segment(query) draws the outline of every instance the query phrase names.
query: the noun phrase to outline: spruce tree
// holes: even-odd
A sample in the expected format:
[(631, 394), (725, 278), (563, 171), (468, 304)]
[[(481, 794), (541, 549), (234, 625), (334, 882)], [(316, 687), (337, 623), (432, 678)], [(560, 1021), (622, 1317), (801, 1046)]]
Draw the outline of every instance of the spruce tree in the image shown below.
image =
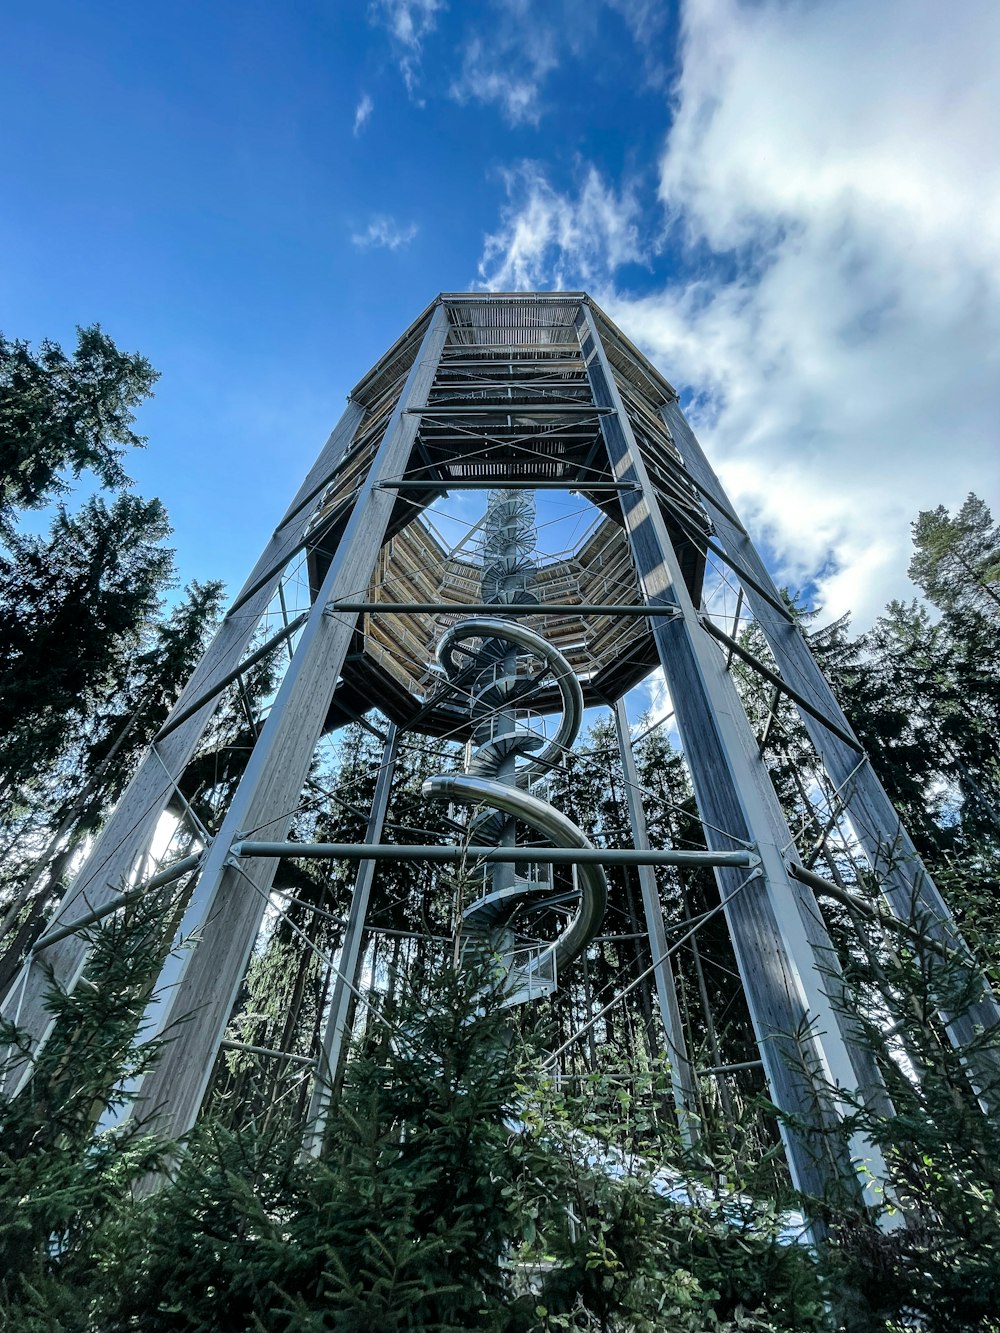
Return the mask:
[(144, 356), (122, 353), (98, 325), (77, 329), (77, 346), (70, 357), (55, 343), (45, 339), (36, 354), (27, 342), (0, 337), (0, 539), (7, 540), (14, 529), (17, 511), (39, 509), (69, 489), (65, 473), (75, 478), (88, 469), (106, 489), (117, 490), (129, 483), (121, 461), (127, 449), (142, 446), (145, 439), (134, 431), (134, 409), (148, 397), (158, 376)]
[[(136, 1046), (135, 1032), (146, 1001), (148, 979), (161, 957), (160, 916), (170, 905), (165, 894), (138, 903), (89, 929), (92, 948), (86, 975), (70, 995), (54, 988), (48, 1000), (55, 1028), (34, 1064), (32, 1079), (18, 1095), (0, 1091), (0, 1327), (24, 1333), (89, 1333), (100, 1325), (93, 1312), (103, 1282), (104, 1230), (130, 1209), (132, 1186), (163, 1161), (170, 1145), (145, 1135), (140, 1120), (94, 1135), (101, 1117), (123, 1105), (128, 1085), (156, 1059), (157, 1042)], [(20, 1040), (17, 1028), (0, 1025), (0, 1048), (17, 1050)], [(5, 1088), (6, 1063), (0, 1062), (0, 1088)]]
[[(34, 942), (72, 864), (123, 791), (143, 751), (163, 721), (197, 661), (219, 609), (223, 589), (221, 583), (193, 584), (167, 618), (145, 627), (136, 653), (121, 655), (119, 666), (122, 673), (103, 699), (98, 698), (73, 731), (72, 742), (47, 772), (40, 772), (30, 786), (31, 817), (9, 849), (0, 878), (0, 994), (7, 989), (28, 947)], [(6, 830), (12, 834), (16, 821), (9, 821)]]
[(971, 492), (953, 519), (945, 506), (921, 512), (912, 526), (915, 551), (909, 567), (910, 578), (920, 587), (931, 602), (944, 612), (971, 611), (985, 615), (996, 624), (1000, 622), (1000, 534), (987, 505)]
[(0, 797), (0, 809), (28, 798), (27, 787), (50, 769), (70, 741), (77, 726), (125, 675), (125, 663), (139, 650), (143, 633), (159, 609), (159, 598), (172, 572), (172, 553), (162, 545), (170, 529), (162, 502), (123, 494), (109, 506), (100, 498), (89, 499), (75, 516), (59, 508), (47, 539), (14, 534), (9, 541), (10, 556), (0, 558)]

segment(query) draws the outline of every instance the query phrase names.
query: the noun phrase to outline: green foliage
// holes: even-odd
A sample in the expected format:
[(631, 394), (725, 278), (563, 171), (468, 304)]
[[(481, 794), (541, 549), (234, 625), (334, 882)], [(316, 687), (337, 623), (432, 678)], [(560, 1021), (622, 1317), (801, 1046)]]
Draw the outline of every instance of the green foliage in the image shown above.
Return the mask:
[[(982, 1333), (999, 1328), (998, 1133), (969, 1084), (992, 1038), (964, 1064), (953, 1053), (934, 1010), (963, 1008), (968, 978), (898, 940), (860, 938), (835, 920), (859, 1022), (877, 1054), (896, 1115), (887, 1121), (859, 1105), (853, 1122), (883, 1149), (904, 1226), (886, 1234), (841, 1214), (817, 1253), (778, 1240), (783, 1195), (771, 1109), (761, 1110), (759, 1071), (698, 1081), (702, 1136), (696, 1155), (677, 1141), (649, 977), (570, 1052), (558, 1091), (538, 1063), (538, 1016), (498, 1010), (484, 974), (456, 973), (437, 941), (411, 950), (392, 931), (449, 937), (455, 925), (454, 887), (445, 873), (381, 866), (369, 968), (388, 988), (374, 995), (317, 1161), (298, 1154), (309, 1082), (301, 1067), (230, 1051), (221, 1059), (209, 1113), (155, 1194), (132, 1194), (168, 1151), (135, 1125), (93, 1136), (94, 1125), (156, 1051), (133, 1040), (163, 945), (153, 903), (96, 927), (89, 973), (71, 995), (53, 994), (54, 1031), (24, 1095), (0, 1104), (0, 1320), (19, 1331), (254, 1330), (482, 1329), (510, 1333), (556, 1330), (824, 1330)], [(162, 507), (129, 495), (57, 512), (48, 538), (23, 536), (15, 515), (51, 503), (86, 469), (107, 489), (124, 485), (123, 453), (141, 443), (132, 416), (156, 378), (143, 358), (123, 356), (98, 328), (81, 330), (76, 355), (0, 340), (0, 780), (7, 857), (0, 873), (0, 936), (9, 931), (0, 984), (12, 975), (73, 857), (118, 795), (193, 664), (220, 603), (218, 585), (196, 585), (166, 622), (157, 617), (172, 568)], [(1000, 846), (998, 536), (987, 506), (971, 495), (954, 519), (943, 507), (918, 516), (911, 572), (937, 610), (894, 602), (866, 636), (852, 642), (846, 621), (812, 636), (879, 773), (979, 945), (992, 953)], [(286, 860), (275, 884), (296, 896), (255, 958), (231, 1030), (243, 1041), (303, 1053), (314, 1049), (330, 978), (321, 955), (335, 948), (355, 869)], [(674, 922), (705, 916), (699, 935), (672, 962), (697, 1067), (757, 1057), (711, 875), (670, 871), (659, 877), (664, 906)], [(615, 868), (603, 936), (548, 1008), (550, 1049), (647, 964), (635, 876)], [(808, 789), (809, 751), (793, 712), (737, 664), (734, 673), (766, 745), (776, 790), (834, 876), (865, 887), (848, 847), (830, 850)], [(293, 836), (340, 842), (362, 837), (382, 747), (356, 726), (316, 763)], [(273, 661), (249, 671), (242, 699), (225, 701), (180, 785), (210, 825), (240, 773), (258, 724), (256, 705), (273, 687)], [(551, 781), (553, 799), (595, 839), (628, 840), (624, 785), (610, 726), (598, 726)], [(662, 731), (653, 731), (636, 755), (654, 844), (703, 846), (687, 776)], [(420, 783), (448, 762), (446, 742), (403, 749), (386, 838), (452, 841), (456, 832), (443, 805), (426, 806)]]
[(195, 668), (220, 615), (224, 591), (222, 581), (212, 580), (202, 583), (195, 580), (185, 588), (185, 595), (166, 616), (141, 625), (141, 637), (124, 664), (127, 672), (95, 712), (80, 765), (85, 774), (99, 770), (114, 748), (115, 780), (102, 792), (105, 807), (117, 799), (136, 760), (163, 723)]
[(0, 638), (0, 787), (10, 793), (54, 762), (90, 706), (120, 680), (125, 663), (138, 646), (140, 634), (158, 607), (159, 595), (172, 568), (172, 554), (161, 545), (169, 530), (162, 503), (123, 494), (109, 508), (100, 498), (87, 502), (75, 517), (59, 510), (49, 538), (12, 537), (10, 558), (0, 558), (0, 604), (5, 610)]
[[(156, 1057), (157, 1044), (135, 1047), (135, 1031), (145, 1003), (148, 979), (162, 956), (158, 917), (165, 904), (150, 900), (121, 917), (110, 919), (91, 929), (93, 948), (86, 976), (71, 994), (53, 989), (48, 1000), (55, 1027), (35, 1063), (31, 1080), (21, 1095), (0, 1097), (0, 1325), (26, 1333), (57, 1329), (72, 1333), (91, 1329), (97, 1262), (106, 1228), (130, 1207), (130, 1187), (160, 1163), (166, 1146), (146, 1136), (137, 1122), (93, 1136), (98, 1120), (124, 1103), (124, 1088)], [(16, 1086), (21, 1041), (15, 1028), (0, 1032), (4, 1046), (13, 1041), (12, 1053), (0, 1074)]]
[(914, 554), (909, 567), (909, 575), (933, 604), (946, 613), (976, 613), (985, 615), (996, 623), (1000, 618), (1000, 534), (985, 503), (974, 494), (970, 494), (953, 519), (943, 505), (932, 511), (922, 511), (913, 525)]
[[(167, 1184), (135, 1201), (129, 1191), (168, 1146), (117, 1131), (87, 1142), (93, 1119), (137, 1066), (129, 1035), (140, 1006), (151, 938), (147, 922), (102, 927), (90, 984), (54, 1001), (61, 1023), (39, 1066), (37, 1091), (6, 1105), (2, 1180), (0, 1307), (12, 1328), (87, 1333), (246, 1330), (292, 1333), (479, 1329), (518, 1333), (555, 1329), (652, 1330), (821, 1329), (823, 1308), (815, 1263), (806, 1249), (777, 1244), (774, 1211), (735, 1205), (730, 1195), (694, 1208), (661, 1197), (649, 1186), (665, 1166), (679, 1180), (683, 1153), (629, 1098), (597, 1079), (575, 1099), (559, 1096), (484, 987), (485, 978), (447, 966), (414, 977), (399, 1008), (386, 1013), (351, 1062), (320, 1160), (300, 1158), (296, 1138), (201, 1124)], [(89, 1055), (83, 1070), (67, 1057), (83, 1043)]]
[(158, 376), (145, 357), (122, 353), (98, 325), (77, 329), (77, 346), (71, 358), (55, 343), (45, 339), (36, 355), (24, 340), (9, 341), (0, 334), (0, 538), (9, 538), (17, 509), (39, 509), (68, 489), (64, 471), (77, 478), (86, 469), (94, 473), (104, 488), (119, 489), (129, 482), (120, 462), (126, 450), (146, 442), (133, 429), (133, 410), (148, 397)]
[(715, 1190), (692, 1166), (691, 1157), (671, 1130), (639, 1109), (655, 1100), (656, 1079), (637, 1089), (635, 1098), (598, 1073), (572, 1098), (536, 1081), (526, 1100), (522, 1191), (528, 1190), (526, 1246), (522, 1263), (534, 1264), (545, 1316), (541, 1327), (622, 1330), (782, 1329), (821, 1330), (829, 1326), (818, 1269), (810, 1250), (779, 1241), (779, 1212), (773, 1205), (753, 1203), (730, 1187)]
[[(898, 1226), (884, 1234), (868, 1228), (836, 1228), (825, 1259), (834, 1286), (848, 1286), (863, 1300), (864, 1312), (851, 1326), (863, 1330), (912, 1328), (934, 1333), (987, 1333), (1000, 1327), (1000, 1209), (1000, 1120), (983, 1105), (996, 1106), (1000, 1090), (996, 1067), (998, 1043), (996, 1033), (983, 1033), (959, 1055), (944, 1034), (936, 1011), (962, 1013), (979, 993), (977, 972), (958, 960), (912, 946), (878, 950), (870, 944), (870, 967), (851, 977), (857, 995), (877, 989), (880, 1005), (855, 1004), (852, 1011), (875, 1055), (896, 1114), (886, 1119), (858, 1105), (857, 1124), (882, 1150), (891, 1177), (887, 1207)], [(894, 1020), (892, 1042), (884, 1042), (886, 1013)]]
[(982, 617), (946, 615), (936, 621), (921, 604), (892, 602), (868, 633), (851, 642), (842, 621), (815, 643), (843, 704), (887, 791), (902, 816), (920, 852), (934, 867), (953, 855), (985, 857), (987, 862), (995, 856), (1000, 834), (1000, 638)]
[(44, 755), (31, 750), (29, 758), (38, 764), (20, 794), (20, 818), (8, 804), (5, 821), (8, 852), (0, 871), (0, 992), (7, 990), (26, 951), (32, 945), (72, 863), (87, 839), (98, 831), (108, 810), (122, 793), (144, 749), (163, 721), (195, 664), (219, 607), (221, 584), (194, 584), (166, 620), (145, 625), (132, 652), (115, 652), (118, 685), (105, 699), (80, 697), (72, 732), (58, 757), (47, 770), (39, 764)]
[(133, 1248), (100, 1315), (102, 1328), (306, 1330), (516, 1328), (519, 1305), (502, 1262), (519, 1225), (503, 1191), (512, 1174), (510, 1117), (517, 1099), (524, 1056), (510, 1041), (505, 1020), (469, 975), (444, 968), (416, 989), (389, 1026), (378, 1025), (378, 1037), (352, 1061), (322, 1159), (297, 1161), (295, 1141), (205, 1127), (193, 1141), (173, 1184), (139, 1207), (113, 1243)]
[(170, 529), (162, 504), (124, 492), (110, 498), (92, 497), (75, 512), (56, 506), (47, 536), (36, 536), (18, 526), (20, 512), (45, 507), (68, 490), (70, 481), (88, 470), (102, 487), (116, 492), (129, 483), (121, 463), (126, 451), (145, 442), (134, 430), (133, 410), (148, 396), (157, 376), (142, 356), (122, 354), (98, 326), (80, 330), (73, 356), (47, 341), (34, 353), (26, 343), (0, 339), (0, 827), (5, 854), (0, 864), (0, 992), (6, 990), (79, 852), (127, 784), (140, 754), (157, 730), (201, 652), (207, 627), (219, 610), (221, 584), (194, 584), (166, 621), (160, 618), (161, 599), (173, 576), (172, 552), (163, 545)]

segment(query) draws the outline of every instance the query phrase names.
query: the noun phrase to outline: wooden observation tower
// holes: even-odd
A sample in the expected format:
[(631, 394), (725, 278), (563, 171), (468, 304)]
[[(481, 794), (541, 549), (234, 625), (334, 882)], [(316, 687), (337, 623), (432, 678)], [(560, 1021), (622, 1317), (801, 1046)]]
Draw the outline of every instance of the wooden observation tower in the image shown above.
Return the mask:
[[(737, 660), (766, 680), (773, 704), (793, 703), (831, 794), (831, 820), (843, 822), (883, 892), (882, 913), (908, 923), (917, 911), (935, 949), (964, 954), (953, 922), (758, 553), (686, 422), (673, 388), (584, 293), (440, 295), (353, 390), (343, 415), (240, 591), (203, 659), (4, 1003), (32, 1045), (10, 1069), (8, 1092), (24, 1087), (48, 1027), (46, 985), (74, 986), (87, 968), (87, 925), (173, 880), (182, 890), (174, 927), (194, 945), (166, 960), (157, 1023), (184, 1024), (136, 1095), (165, 1131), (182, 1134), (196, 1121), (268, 904), (281, 857), (347, 858), (357, 863), (355, 889), (315, 1050), (307, 1145), (317, 1151), (383, 858), (481, 866), (478, 894), (461, 915), (466, 947), (495, 952), (510, 1005), (551, 994), (579, 963), (601, 928), (608, 868), (625, 865), (637, 876), (648, 959), (681, 1131), (697, 1136), (696, 1078), (675, 983), (676, 923), (665, 922), (658, 881), (665, 867), (712, 866), (769, 1095), (801, 1128), (782, 1130), (792, 1182), (820, 1195), (836, 1175), (876, 1189), (882, 1166), (875, 1146), (855, 1137), (838, 1157), (825, 1130), (842, 1114), (835, 1089), (855, 1090), (888, 1108), (873, 1059), (841, 1011), (838, 966), (820, 905), (833, 886), (804, 866), (732, 675)], [(192, 829), (188, 855), (151, 870), (148, 857), (165, 809), (184, 808), (183, 777), (224, 691), (279, 644), (287, 647), (287, 666), (236, 791), (215, 830)], [(373, 710), (386, 745), (364, 842), (315, 844), (287, 841), (317, 746), (332, 730)], [(651, 846), (623, 697), (661, 668), (704, 831), (704, 849)], [(629, 831), (612, 845), (594, 846), (545, 795), (587, 708), (612, 710), (628, 792)], [(465, 760), (426, 783), (427, 802), (447, 802), (466, 828), (453, 846), (385, 844), (383, 830), (399, 739), (411, 733), (464, 741)], [(578, 495), (594, 516), (578, 545), (541, 560), (535, 553), (536, 516), (557, 493)], [(952, 1041), (964, 1048), (999, 1017), (986, 991), (965, 1013), (943, 1015)], [(444, 497), (468, 511), (477, 491), (481, 516), (455, 545), (429, 520)], [(733, 590), (724, 617), (711, 607), (719, 579)], [(292, 568), (298, 570), (298, 606), (286, 595)], [(741, 631), (752, 621), (758, 632), (751, 652)]]

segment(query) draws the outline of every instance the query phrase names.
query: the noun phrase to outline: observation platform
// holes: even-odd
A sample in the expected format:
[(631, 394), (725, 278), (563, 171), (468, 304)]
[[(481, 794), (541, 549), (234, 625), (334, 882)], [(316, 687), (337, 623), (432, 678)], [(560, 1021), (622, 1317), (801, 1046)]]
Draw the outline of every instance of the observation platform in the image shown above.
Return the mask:
[[(398, 725), (428, 734), (467, 739), (469, 711), (447, 691), (433, 651), (444, 630), (480, 599), (474, 518), (465, 538), (451, 545), (440, 533), (435, 506), (480, 489), (537, 489), (540, 505), (548, 492), (574, 492), (592, 511), (572, 545), (539, 559), (534, 585), (540, 608), (523, 622), (553, 643), (575, 668), (587, 706), (612, 702), (644, 679), (658, 662), (648, 617), (596, 612), (593, 608), (633, 607), (642, 602), (623, 526), (622, 496), (629, 483), (611, 476), (601, 430), (608, 406), (594, 401), (578, 329), (581, 304), (586, 300), (597, 324), (689, 590), (697, 605), (704, 575), (704, 540), (712, 525), (688, 479), (659, 409), (677, 397), (672, 388), (584, 294), (442, 294), (351, 392), (365, 412), (308, 533), (310, 580), (315, 592), (351, 515), (352, 505), (393, 415), (431, 314), (440, 302), (448, 312), (449, 334), (426, 406), (420, 409), (415, 447), (406, 474), (381, 483), (397, 496), (374, 576), (357, 601), (371, 608), (361, 614), (326, 724), (332, 729), (375, 705)], [(541, 687), (532, 697), (532, 708), (543, 714), (559, 707), (557, 690)]]

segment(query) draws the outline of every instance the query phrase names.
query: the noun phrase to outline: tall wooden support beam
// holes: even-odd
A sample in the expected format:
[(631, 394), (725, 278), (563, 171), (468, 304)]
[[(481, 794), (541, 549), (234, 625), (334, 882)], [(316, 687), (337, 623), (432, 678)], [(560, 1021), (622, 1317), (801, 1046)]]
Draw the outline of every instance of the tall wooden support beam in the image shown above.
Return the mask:
[[(362, 944), (377, 861), (370, 859), (360, 863), (350, 906), (348, 921), (339, 955), (332, 995), (323, 1033), (315, 1080), (308, 1111), (304, 1147), (309, 1156), (318, 1156), (322, 1149), (330, 1101), (344, 1053), (348, 1017), (359, 980)], [(390, 723), (365, 835), (366, 844), (381, 842), (399, 750), (399, 730)]]
[[(743, 528), (734, 521), (734, 509), (676, 401), (661, 408), (663, 419), (691, 477), (705, 501), (719, 535), (733, 560), (746, 569), (753, 582), (745, 584), (745, 596), (773, 652), (783, 680), (815, 710), (798, 707), (801, 720), (827, 771), (839, 791), (852, 826), (895, 917), (906, 923), (918, 918), (936, 943), (967, 957), (971, 957), (948, 908), (866, 756), (827, 679), (817, 663), (799, 626), (781, 615), (753, 585), (758, 584), (777, 601), (779, 593), (760, 554)], [(970, 1045), (981, 1031), (1000, 1028), (1000, 1004), (984, 982), (978, 1002), (962, 1013), (944, 1015), (952, 1043), (960, 1050)], [(978, 1050), (973, 1058), (973, 1073), (984, 1095), (1000, 1096), (1000, 1053)], [(846, 738), (824, 726), (815, 713), (828, 717)]]
[(839, 1018), (829, 1000), (803, 916), (806, 909), (803, 888), (790, 877), (782, 854), (793, 842), (721, 652), (705, 634), (687, 588), (593, 314), (585, 301), (578, 312), (577, 328), (595, 402), (615, 410), (600, 420), (614, 479), (638, 485), (621, 493), (621, 505), (639, 578), (648, 602), (676, 607), (678, 615), (653, 618), (653, 631), (676, 717), (709, 847), (755, 846), (762, 864), (752, 877), (723, 867), (715, 871), (772, 1099), (803, 1128), (781, 1127), (792, 1178), (798, 1190), (819, 1196), (859, 1175), (859, 1190), (866, 1191), (886, 1174), (877, 1146), (857, 1134), (852, 1138), (849, 1158), (836, 1132), (837, 1109), (822, 1085), (854, 1089), (860, 1081)]
[[(655, 966), (654, 977), (661, 1018), (666, 1038), (672, 1091), (682, 1137), (689, 1146), (698, 1140), (698, 1102), (696, 1080), (689, 1056), (670, 958), (655, 870), (652, 866), (638, 866), (637, 870), (650, 949)], [(624, 698), (619, 698), (614, 709), (617, 735), (625, 782), (626, 800), (633, 843), (636, 850), (646, 850), (650, 847)]]
[(262, 918), (277, 863), (271, 858), (239, 863), (229, 852), (233, 841), (252, 832), (276, 838), (287, 836), (355, 627), (356, 615), (329, 613), (329, 603), (367, 587), (386, 531), (395, 498), (378, 484), (406, 470), (419, 418), (408, 409), (425, 405), (448, 330), (446, 310), (438, 304), (327, 571), (278, 694), (200, 874), (180, 928), (182, 938), (200, 932), (199, 942), (171, 964), (160, 983), (170, 988), (162, 1016), (162, 1028), (184, 1025), (136, 1094), (139, 1111), (169, 1135), (181, 1136), (194, 1125)]
[[(104, 905), (127, 888), (152, 839), (159, 820), (214, 711), (222, 684), (239, 664), (289, 560), (301, 550), (314, 507), (309, 501), (321, 491), (340, 457), (349, 446), (365, 413), (362, 405), (352, 399), (254, 567), (213, 640), (172, 710), (171, 718), (182, 716), (193, 702), (203, 698), (203, 704), (146, 754), (49, 926), (64, 927)], [(82, 935), (70, 935), (45, 952), (44, 961), (34, 955), (14, 982), (3, 1003), (2, 1016), (17, 1023), (35, 1056), (54, 1022), (45, 1000), (51, 984), (72, 991), (86, 966), (90, 946)], [(9, 1064), (6, 1091), (16, 1091), (31, 1074), (31, 1059), (25, 1058)]]

